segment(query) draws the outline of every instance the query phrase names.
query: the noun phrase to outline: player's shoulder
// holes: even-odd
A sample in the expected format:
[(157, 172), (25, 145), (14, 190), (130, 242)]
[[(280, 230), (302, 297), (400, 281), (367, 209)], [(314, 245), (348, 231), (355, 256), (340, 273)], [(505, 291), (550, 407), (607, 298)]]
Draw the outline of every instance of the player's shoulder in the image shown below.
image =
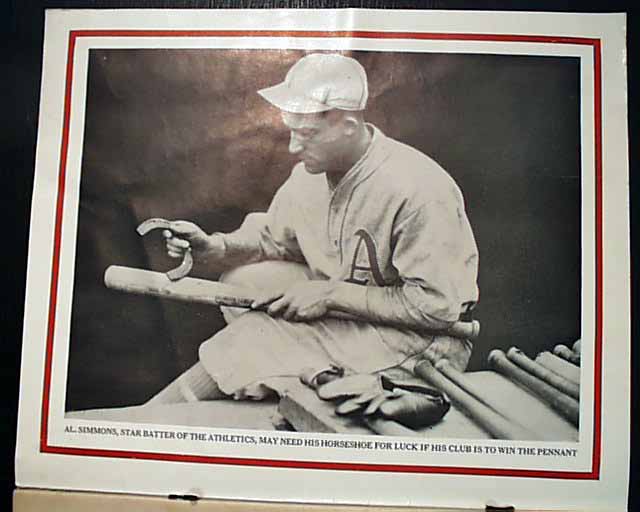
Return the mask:
[(409, 145), (386, 136), (384, 142), (387, 147), (388, 158), (381, 170), (380, 177), (390, 188), (404, 193), (409, 196), (419, 196), (425, 199), (436, 198), (441, 200), (448, 195), (458, 196), (459, 188), (452, 176), (432, 157)]

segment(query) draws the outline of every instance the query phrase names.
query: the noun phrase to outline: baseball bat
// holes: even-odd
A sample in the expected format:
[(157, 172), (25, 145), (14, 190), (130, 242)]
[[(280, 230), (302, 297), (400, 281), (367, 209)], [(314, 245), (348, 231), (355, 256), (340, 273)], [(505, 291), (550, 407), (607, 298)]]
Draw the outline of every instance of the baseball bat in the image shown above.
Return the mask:
[(580, 355), (575, 353), (569, 348), (564, 345), (560, 344), (553, 347), (553, 353), (558, 356), (575, 365), (578, 366), (580, 365)]
[(538, 437), (528, 430), (502, 416), (447, 378), (427, 360), (422, 360), (414, 367), (414, 372), (428, 383), (443, 391), (455, 404), (465, 410), (468, 415), (482, 428), (496, 439), (515, 440), (534, 440)]
[[(489, 407), (502, 416), (525, 429), (527, 428), (512, 418), (512, 413), (508, 405), (502, 402), (494, 396), (486, 389), (471, 382), (466, 375), (458, 370), (445, 359), (441, 359), (435, 363), (435, 368), (460, 388)], [(531, 431), (530, 439), (535, 440), (542, 439)]]
[(517, 366), (508, 359), (504, 352), (496, 349), (489, 354), (488, 361), (493, 368), (507, 377), (518, 382), (527, 389), (539, 396), (561, 415), (570, 421), (577, 427), (579, 424), (579, 403), (574, 399), (564, 394), (548, 384)]
[(581, 353), (581, 339), (577, 339), (572, 346), (572, 351), (577, 354), (580, 355)]
[(580, 387), (571, 381), (557, 374), (532, 360), (516, 347), (511, 347), (507, 353), (507, 358), (521, 368), (562, 392), (571, 397), (579, 401), (580, 395)]
[(364, 417), (363, 419), (364, 423), (372, 430), (376, 433), (381, 435), (394, 436), (415, 437), (417, 432), (395, 421), (382, 418), (372, 417)]
[[(153, 296), (187, 302), (223, 306), (250, 308), (258, 293), (256, 290), (197, 278), (187, 277), (172, 282), (164, 273), (115, 265), (107, 268), (104, 277), (105, 284), (108, 288), (125, 292)], [(476, 320), (472, 322), (455, 322), (446, 330), (440, 332), (454, 337), (466, 339), (474, 339), (478, 336), (480, 327)], [(349, 320), (364, 321), (360, 317), (337, 311), (331, 311), (328, 316)]]
[(580, 381), (580, 368), (557, 356), (547, 351), (537, 354), (535, 361), (546, 368), (567, 379), (579, 385)]

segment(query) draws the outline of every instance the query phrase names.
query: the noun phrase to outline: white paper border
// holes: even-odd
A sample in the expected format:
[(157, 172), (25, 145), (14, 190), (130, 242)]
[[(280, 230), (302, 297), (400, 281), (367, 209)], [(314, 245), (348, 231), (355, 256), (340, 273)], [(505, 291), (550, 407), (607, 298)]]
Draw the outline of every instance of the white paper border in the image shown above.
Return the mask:
[[(521, 507), (553, 508), (619, 506), (626, 504), (629, 417), (628, 398), (629, 282), (629, 269), (626, 140), (626, 107), (624, 66), (624, 17), (614, 16), (443, 12), (359, 11), (234, 11), (81, 11), (49, 12), (47, 17), (40, 125), (31, 229), (18, 444), (18, 483), (22, 485), (162, 494), (176, 492), (228, 498), (454, 506), (483, 506), (489, 498)], [(56, 200), (51, 195), (56, 189), (62, 122), (68, 31), (72, 29), (143, 29), (254, 30), (267, 27), (272, 30), (357, 30), (481, 34), (529, 34), (603, 39), (603, 190), (604, 314), (603, 403), (608, 404), (603, 414), (603, 455), (600, 481), (545, 480), (545, 492), (541, 494), (535, 479), (424, 474), (256, 468), (39, 454), (39, 419), (44, 361), (42, 352), (47, 329), (48, 293), (43, 293), (43, 283), (49, 286)], [(118, 40), (81, 38), (74, 53), (74, 75), (63, 228), (51, 400), (49, 445), (74, 445), (59, 432), (63, 419), (67, 348), (60, 340), (68, 339), (75, 245), (87, 57), (87, 47), (133, 47), (195, 44), (205, 48), (218, 43), (243, 47), (344, 48), (345, 40), (318, 38), (193, 39), (141, 38)], [(552, 54), (581, 56), (583, 80), (583, 170), (593, 174), (593, 125), (593, 105), (584, 104), (589, 95), (592, 49), (573, 45), (517, 43), (407, 41), (354, 39), (347, 43), (347, 48), (445, 52)], [(589, 207), (594, 197), (592, 174), (583, 175), (583, 243), (586, 248), (593, 242), (593, 215)], [(591, 294), (583, 293), (583, 337), (595, 328), (587, 312), (595, 310)], [(583, 250), (583, 289), (593, 289), (593, 263)], [(582, 410), (581, 447), (590, 441), (591, 412)], [(321, 460), (330, 456), (354, 462), (362, 458), (356, 454), (322, 452)], [(583, 380), (584, 403), (591, 404), (592, 382)], [(407, 453), (393, 455), (384, 463), (407, 464)], [(251, 456), (234, 446), (215, 455)], [(256, 476), (270, 484), (259, 488), (242, 484)], [(145, 450), (171, 451), (167, 444), (146, 443)], [(110, 449), (114, 446), (91, 437), (92, 447)], [(285, 452), (284, 458), (302, 460), (308, 456)], [(381, 489), (375, 496), (359, 490), (358, 481), (363, 489)], [(584, 367), (589, 368), (594, 356), (587, 351)], [(281, 448), (265, 457), (283, 458)], [(505, 468), (514, 464), (506, 458), (498, 463)], [(475, 466), (479, 463), (467, 457), (467, 465)], [(494, 495), (497, 487), (505, 494)], [(134, 477), (139, 468), (141, 479)], [(615, 353), (615, 360), (605, 355)]]

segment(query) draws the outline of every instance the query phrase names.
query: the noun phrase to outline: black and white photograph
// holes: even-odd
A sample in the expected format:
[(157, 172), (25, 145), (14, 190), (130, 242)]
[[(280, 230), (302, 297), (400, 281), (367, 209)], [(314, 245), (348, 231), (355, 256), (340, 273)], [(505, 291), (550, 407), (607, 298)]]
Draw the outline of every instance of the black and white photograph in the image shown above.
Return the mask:
[(580, 68), (577, 58), (351, 51), (110, 49), (90, 50), (66, 403), (67, 417), (247, 429), (532, 440), (577, 441), (580, 377), (581, 217)]

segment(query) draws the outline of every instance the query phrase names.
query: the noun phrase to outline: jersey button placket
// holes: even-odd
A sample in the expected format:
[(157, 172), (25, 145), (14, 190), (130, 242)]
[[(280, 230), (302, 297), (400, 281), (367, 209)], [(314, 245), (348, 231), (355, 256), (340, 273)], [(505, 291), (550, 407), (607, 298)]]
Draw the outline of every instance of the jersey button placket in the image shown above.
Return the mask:
[(336, 199), (334, 195), (334, 197), (330, 204), (329, 211), (329, 232), (330, 244), (332, 247), (333, 251), (337, 253), (339, 248), (339, 208), (335, 203)]
[(331, 231), (330, 235), (334, 253), (339, 260), (341, 266), (342, 264), (341, 232), (343, 218), (345, 213), (344, 206), (345, 205), (344, 198), (344, 187), (340, 187), (336, 190), (330, 204), (331, 222)]

